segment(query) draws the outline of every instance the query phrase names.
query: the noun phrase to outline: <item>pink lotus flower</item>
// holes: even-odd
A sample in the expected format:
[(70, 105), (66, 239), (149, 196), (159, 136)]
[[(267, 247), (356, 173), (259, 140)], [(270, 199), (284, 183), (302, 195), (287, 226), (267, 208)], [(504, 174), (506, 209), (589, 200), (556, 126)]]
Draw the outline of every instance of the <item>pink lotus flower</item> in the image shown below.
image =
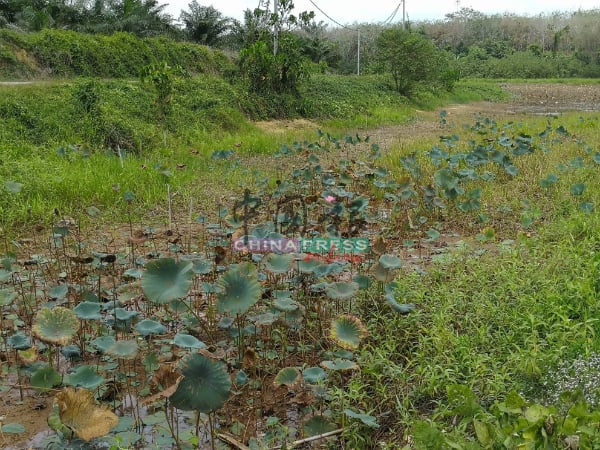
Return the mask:
[(325, 200), (330, 203), (334, 203), (336, 199), (335, 198), (334, 196), (329, 195), (325, 197)]

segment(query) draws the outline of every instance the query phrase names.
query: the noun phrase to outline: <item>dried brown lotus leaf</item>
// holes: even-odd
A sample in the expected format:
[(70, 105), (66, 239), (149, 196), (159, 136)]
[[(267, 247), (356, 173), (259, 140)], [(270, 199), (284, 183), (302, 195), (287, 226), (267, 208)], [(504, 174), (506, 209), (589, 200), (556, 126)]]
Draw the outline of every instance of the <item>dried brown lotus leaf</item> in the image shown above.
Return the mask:
[(59, 414), (61, 422), (73, 430), (78, 437), (86, 441), (108, 434), (112, 428), (118, 424), (118, 417), (112, 412), (105, 407), (96, 404), (91, 392), (86, 389), (80, 389), (66, 388), (55, 396), (59, 409)]

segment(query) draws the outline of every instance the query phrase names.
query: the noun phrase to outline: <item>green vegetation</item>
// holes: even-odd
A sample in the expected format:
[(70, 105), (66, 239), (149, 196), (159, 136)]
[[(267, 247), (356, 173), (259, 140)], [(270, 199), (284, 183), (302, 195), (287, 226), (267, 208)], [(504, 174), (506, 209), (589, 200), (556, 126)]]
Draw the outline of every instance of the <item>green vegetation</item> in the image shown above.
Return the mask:
[[(204, 178), (216, 183), (226, 172), (237, 179), (229, 188), (221, 182), (213, 206), (190, 204), (189, 210), (171, 216), (171, 195), (161, 213), (173, 234), (161, 235), (143, 215), (129, 218), (129, 226), (111, 234), (95, 233), (95, 221), (112, 208), (95, 202), (81, 207), (73, 222), (59, 221), (35, 238), (50, 242), (48, 250), (26, 256), (32, 263), (18, 264), (13, 251), (24, 251), (8, 241), (0, 272), (2, 319), (17, 325), (3, 336), (4, 367), (27, 389), (62, 389), (48, 445), (63, 446), (71, 430), (81, 439), (97, 439), (109, 445), (195, 445), (204, 433), (227, 440), (223, 430), (257, 448), (288, 444), (328, 431), (350, 448), (395, 447), (412, 442), (416, 448), (493, 448), (502, 441), (509, 449), (523, 445), (560, 447), (576, 441), (593, 448), (598, 439), (597, 385), (593, 374), (598, 365), (597, 270), (599, 155), (590, 143), (598, 139), (598, 118), (590, 114), (501, 123), (483, 116), (468, 124), (454, 123), (452, 115), (442, 111), (438, 121), (444, 135), (431, 143), (415, 139), (411, 155), (399, 147), (384, 154), (376, 143), (358, 135), (339, 137), (321, 131), (316, 139), (282, 145), (268, 161), (278, 161), (277, 173), (242, 166), (257, 155), (213, 151)], [(303, 255), (231, 250), (232, 239), (314, 236), (371, 238), (371, 248), (365, 253), (342, 255), (333, 250)], [(78, 404), (67, 401), (73, 394), (92, 398), (92, 388), (103, 395), (111, 385), (158, 408), (154, 415), (133, 408), (117, 421), (106, 410), (91, 404), (107, 421), (101, 430), (76, 420)], [(112, 196), (127, 212), (142, 208), (153, 182), (139, 181), (146, 169), (132, 176), (133, 183)], [(183, 205), (197, 198), (163, 168), (154, 175), (185, 196)], [(7, 196), (15, 202), (32, 187), (28, 179), (6, 183)], [(119, 158), (94, 153), (91, 160), (113, 159), (117, 173)], [(292, 410), (300, 418), (298, 427), (287, 419)], [(170, 355), (171, 364), (159, 363), (158, 355)], [(143, 433), (135, 430), (134, 421), (146, 423)], [(71, 162), (86, 159), (71, 153)]]

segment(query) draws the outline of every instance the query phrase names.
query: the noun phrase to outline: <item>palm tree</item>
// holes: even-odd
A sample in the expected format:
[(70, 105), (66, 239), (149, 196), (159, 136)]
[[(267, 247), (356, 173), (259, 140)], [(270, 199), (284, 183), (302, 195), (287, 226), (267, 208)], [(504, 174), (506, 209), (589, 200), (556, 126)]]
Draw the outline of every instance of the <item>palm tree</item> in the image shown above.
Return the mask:
[(189, 11), (182, 11), (180, 17), (181, 22), (185, 25), (185, 32), (190, 40), (197, 43), (210, 46), (214, 46), (218, 45), (222, 38), (231, 28), (232, 19), (223, 16), (221, 12), (211, 6), (202, 6), (195, 0), (188, 5)]

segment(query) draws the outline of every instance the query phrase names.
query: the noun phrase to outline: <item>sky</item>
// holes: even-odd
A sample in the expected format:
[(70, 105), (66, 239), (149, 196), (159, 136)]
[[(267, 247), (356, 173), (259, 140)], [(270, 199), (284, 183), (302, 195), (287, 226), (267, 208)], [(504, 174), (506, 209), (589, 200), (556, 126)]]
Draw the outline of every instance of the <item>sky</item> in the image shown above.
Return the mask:
[[(405, 0), (406, 15), (411, 21), (438, 20), (444, 19), (445, 15), (465, 6), (487, 14), (511, 12), (516, 14), (533, 16), (543, 13), (549, 13), (557, 11), (568, 11), (600, 9), (600, 0), (573, 0), (565, 2), (564, 0), (454, 0)], [(314, 4), (309, 0), (294, 0), (295, 11), (314, 11), (316, 15), (316, 20), (335, 25), (313, 5), (315, 4), (332, 19), (342, 24), (363, 23), (374, 23), (386, 21), (401, 3), (401, 0), (313, 0)], [(249, 9), (253, 10), (258, 6), (259, 0), (196, 0), (201, 6), (212, 6), (228, 17), (242, 19), (244, 10)], [(167, 4), (164, 11), (172, 15), (175, 19), (179, 17), (181, 10), (188, 10), (188, 6), (191, 0), (159, 0), (159, 4)], [(402, 6), (400, 7), (394, 21), (402, 22)]]

